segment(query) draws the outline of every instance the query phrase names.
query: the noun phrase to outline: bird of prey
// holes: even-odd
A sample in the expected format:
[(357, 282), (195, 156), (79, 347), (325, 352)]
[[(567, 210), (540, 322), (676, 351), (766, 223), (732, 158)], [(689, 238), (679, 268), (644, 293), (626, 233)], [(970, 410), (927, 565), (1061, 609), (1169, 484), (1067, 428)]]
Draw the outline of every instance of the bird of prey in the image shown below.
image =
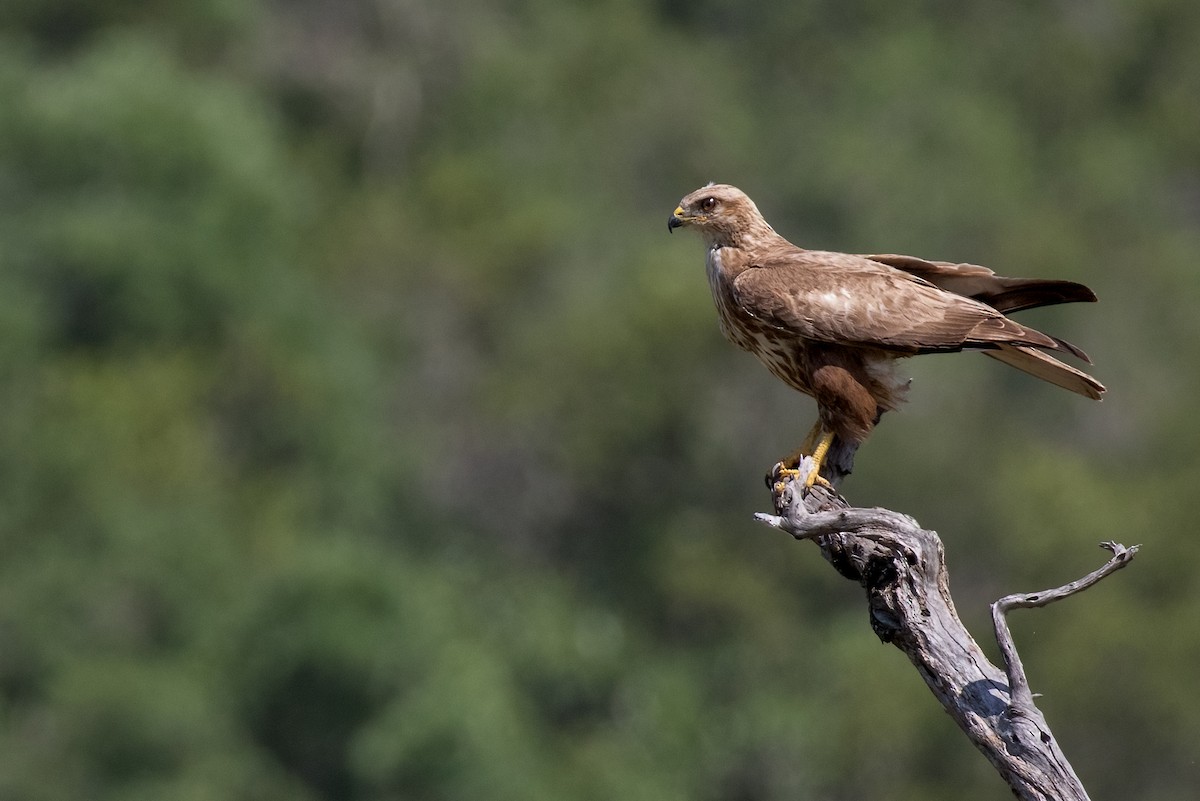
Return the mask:
[(922, 354), (977, 350), (1029, 374), (1089, 398), (1100, 399), (1106, 388), (1092, 377), (1049, 354), (1064, 353), (1091, 362), (1076, 346), (1008, 319), (1006, 313), (1065, 302), (1093, 302), (1097, 298), (1088, 287), (1069, 281), (1005, 278), (982, 266), (931, 261), (901, 255), (858, 255), (802, 249), (777, 234), (747, 195), (731, 185), (710, 184), (684, 197), (667, 221), (669, 230), (685, 226), (699, 230), (707, 245), (707, 275), (724, 336), (737, 346), (754, 354), (780, 380), (817, 401), (819, 418), (800, 449), (782, 463), (779, 475), (796, 479), (801, 456), (813, 457), (803, 486), (829, 482), (819, 472), (835, 440), (853, 449), (866, 440), (883, 413), (901, 404), (908, 385), (894, 376), (895, 359)]

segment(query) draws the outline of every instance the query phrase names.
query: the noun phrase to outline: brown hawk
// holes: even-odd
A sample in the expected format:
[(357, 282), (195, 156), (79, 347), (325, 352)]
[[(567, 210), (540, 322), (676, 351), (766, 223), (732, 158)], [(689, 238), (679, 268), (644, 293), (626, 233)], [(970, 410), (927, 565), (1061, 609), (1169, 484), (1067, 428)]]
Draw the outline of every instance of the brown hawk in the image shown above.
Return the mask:
[(819, 480), (822, 463), (835, 440), (853, 450), (867, 438), (884, 411), (895, 409), (902, 402), (908, 384), (894, 377), (893, 361), (911, 355), (977, 350), (1046, 381), (1097, 400), (1106, 389), (1091, 376), (1054, 358), (1048, 352), (1066, 353), (1091, 363), (1083, 352), (1067, 342), (1014, 322), (1004, 313), (1059, 303), (1097, 300), (1089, 288), (1069, 281), (1005, 278), (977, 265), (934, 262), (900, 255), (859, 255), (808, 250), (795, 246), (774, 231), (748, 196), (731, 185), (708, 185), (684, 197), (669, 219), (669, 231), (682, 226), (697, 228), (708, 244), (707, 274), (723, 333), (731, 342), (757, 356), (777, 378), (817, 401), (820, 416), (799, 451), (783, 463), (783, 474), (796, 477), (800, 456), (810, 455), (814, 464), (804, 481), (806, 487)]

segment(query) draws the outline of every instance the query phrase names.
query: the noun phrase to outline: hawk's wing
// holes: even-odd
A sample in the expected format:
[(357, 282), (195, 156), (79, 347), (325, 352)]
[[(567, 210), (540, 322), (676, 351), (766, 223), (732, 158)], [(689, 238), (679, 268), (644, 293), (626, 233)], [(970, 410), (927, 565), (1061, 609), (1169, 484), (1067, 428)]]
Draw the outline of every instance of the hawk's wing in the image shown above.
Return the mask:
[(911, 353), (949, 352), (969, 348), (993, 348), (1005, 344), (1071, 351), (1058, 340), (1018, 324), (983, 303), (942, 289), (915, 275), (860, 256), (789, 248), (755, 258), (734, 279), (732, 289), (737, 306), (745, 313), (782, 332), (806, 339), (843, 345), (878, 348)]
[(909, 256), (887, 254), (863, 256), (864, 258), (902, 270), (932, 283), (941, 289), (978, 300), (1005, 314), (1031, 308), (1070, 302), (1094, 302), (1098, 299), (1087, 286), (1074, 282), (1062, 280), (1011, 278), (1000, 276), (990, 269), (978, 265), (925, 260)]

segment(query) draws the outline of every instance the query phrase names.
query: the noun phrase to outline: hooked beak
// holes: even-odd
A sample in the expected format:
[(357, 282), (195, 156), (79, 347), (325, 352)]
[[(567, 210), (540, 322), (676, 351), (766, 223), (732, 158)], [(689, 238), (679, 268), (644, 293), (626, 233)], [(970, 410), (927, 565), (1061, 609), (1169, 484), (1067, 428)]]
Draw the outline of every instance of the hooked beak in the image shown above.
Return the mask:
[(684, 216), (684, 211), (681, 206), (678, 205), (668, 220), (668, 231), (672, 233), (674, 229), (685, 225), (687, 221)]

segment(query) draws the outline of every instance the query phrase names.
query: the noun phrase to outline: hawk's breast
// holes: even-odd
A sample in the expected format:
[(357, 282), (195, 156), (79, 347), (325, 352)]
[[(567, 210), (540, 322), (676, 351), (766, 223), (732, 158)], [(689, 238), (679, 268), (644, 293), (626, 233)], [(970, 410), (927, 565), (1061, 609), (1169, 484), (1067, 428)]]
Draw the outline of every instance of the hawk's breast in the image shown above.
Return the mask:
[(734, 297), (731, 278), (723, 268), (720, 248), (710, 248), (706, 263), (706, 271), (717, 312), (720, 329), (725, 337), (740, 348), (752, 353), (778, 378), (800, 392), (811, 395), (808, 378), (809, 370), (806, 345), (802, 338), (791, 336), (767, 325), (739, 308)]

